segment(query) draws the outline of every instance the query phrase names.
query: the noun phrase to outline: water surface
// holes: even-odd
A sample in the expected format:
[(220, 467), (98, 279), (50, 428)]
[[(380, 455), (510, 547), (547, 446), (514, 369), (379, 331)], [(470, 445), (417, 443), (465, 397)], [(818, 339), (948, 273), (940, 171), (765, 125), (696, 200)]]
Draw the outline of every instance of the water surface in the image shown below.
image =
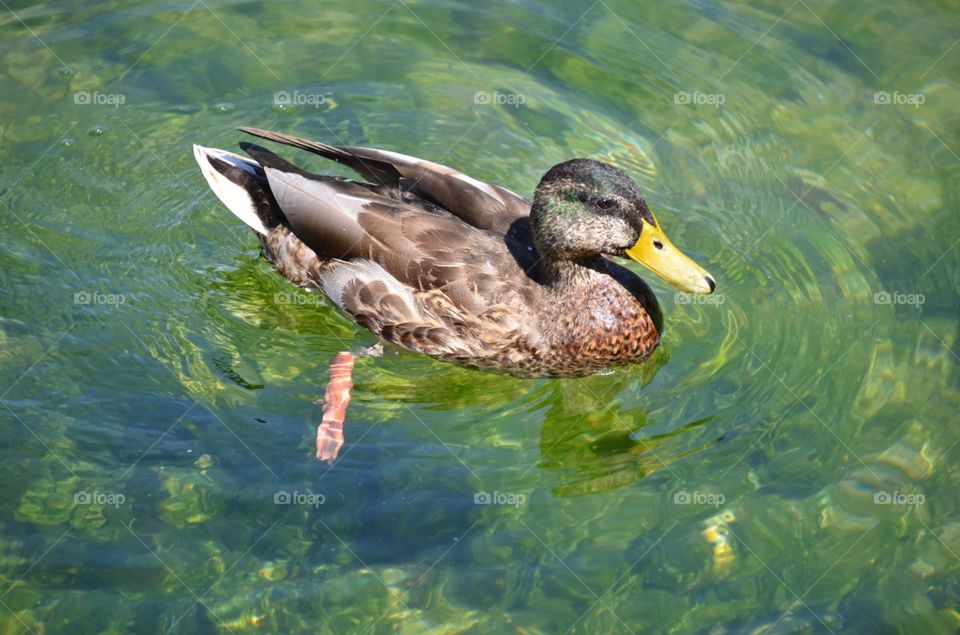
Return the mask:
[[(948, 633), (960, 628), (957, 414), (960, 404), (958, 309), (960, 16), (952, 2), (531, 2), (199, 2), (12, 2), (0, 12), (0, 280), (0, 478), (0, 622), (4, 633), (326, 632)], [(239, 124), (281, 130), (330, 142), (383, 147), (432, 159), (526, 194), (550, 165), (577, 155), (604, 159), (632, 173), (672, 238), (718, 277), (718, 294), (698, 303), (651, 278), (668, 324), (663, 348), (652, 363), (580, 380), (519, 381), (406, 354), (359, 362), (343, 457), (332, 470), (310, 455), (330, 355), (375, 342), (321, 299), (295, 290), (258, 258), (257, 241), (209, 192), (193, 161), (191, 143), (234, 148)], [(296, 155), (309, 168), (331, 170), (320, 158)]]

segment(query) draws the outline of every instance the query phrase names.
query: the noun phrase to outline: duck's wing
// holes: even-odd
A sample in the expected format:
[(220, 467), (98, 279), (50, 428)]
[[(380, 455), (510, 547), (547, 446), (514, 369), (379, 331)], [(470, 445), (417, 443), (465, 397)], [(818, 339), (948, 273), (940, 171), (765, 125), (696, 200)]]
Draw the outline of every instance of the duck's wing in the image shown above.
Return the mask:
[(528, 279), (525, 271), (535, 265), (536, 253), (514, 232), (504, 236), (472, 226), (445, 209), (414, 197), (397, 198), (385, 195), (375, 186), (306, 172), (265, 149), (245, 144), (244, 148), (257, 162), (265, 176), (273, 205), (291, 232), (323, 261), (372, 261), (385, 269), (402, 284), (416, 291), (441, 289), (462, 306), (475, 310), (506, 295), (511, 285), (517, 288), (524, 287)]
[(514, 222), (529, 215), (530, 203), (523, 197), (505, 188), (482, 182), (446, 166), (403, 154), (379, 149), (330, 145), (285, 134), (241, 126), (241, 131), (251, 135), (309, 151), (347, 166), (373, 183), (406, 191), (439, 205), (474, 227), (504, 236)]
[[(518, 352), (539, 346), (537, 325), (525, 317), (537, 303), (538, 287), (525, 272), (536, 265), (536, 252), (516, 229), (506, 236), (474, 227), (443, 208), (408, 194), (398, 195), (394, 189), (308, 173), (261, 147), (243, 144), (253, 161), (218, 149), (195, 147), (195, 154), (205, 177), (220, 199), (259, 234), (265, 256), (284, 275), (301, 286), (321, 288), (333, 302), (364, 327), (408, 348), (471, 364), (510, 364), (512, 352), (504, 351), (505, 343), (523, 341)], [(506, 354), (505, 362), (495, 355)]]

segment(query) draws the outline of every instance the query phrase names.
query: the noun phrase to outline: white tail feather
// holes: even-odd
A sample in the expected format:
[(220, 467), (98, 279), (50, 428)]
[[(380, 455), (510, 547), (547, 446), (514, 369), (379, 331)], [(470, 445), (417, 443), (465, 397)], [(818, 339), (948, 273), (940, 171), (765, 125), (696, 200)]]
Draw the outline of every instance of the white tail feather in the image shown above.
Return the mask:
[(210, 162), (209, 157), (218, 159), (255, 175), (258, 164), (248, 158), (219, 149), (202, 147), (194, 144), (194, 154), (202, 172), (212, 190), (228, 209), (249, 226), (260, 234), (266, 235), (268, 231), (259, 217), (256, 211), (253, 200), (247, 191), (238, 184), (234, 183), (214, 169)]

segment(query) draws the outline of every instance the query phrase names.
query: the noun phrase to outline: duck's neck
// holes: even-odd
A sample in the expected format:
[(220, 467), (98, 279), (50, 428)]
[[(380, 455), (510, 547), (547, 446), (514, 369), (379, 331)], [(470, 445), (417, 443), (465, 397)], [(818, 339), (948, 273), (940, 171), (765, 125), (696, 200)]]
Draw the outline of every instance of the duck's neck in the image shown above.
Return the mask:
[(545, 285), (553, 292), (559, 294), (579, 288), (583, 284), (589, 282), (597, 273), (605, 270), (605, 261), (600, 255), (580, 260), (562, 260), (546, 256), (541, 261), (539, 266)]

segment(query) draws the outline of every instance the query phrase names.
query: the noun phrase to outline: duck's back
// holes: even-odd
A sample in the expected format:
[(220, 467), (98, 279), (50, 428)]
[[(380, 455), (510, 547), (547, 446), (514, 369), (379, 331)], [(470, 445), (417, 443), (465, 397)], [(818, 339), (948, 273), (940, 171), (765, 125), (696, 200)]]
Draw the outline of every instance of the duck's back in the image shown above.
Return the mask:
[[(382, 151), (364, 150), (366, 157), (355, 159), (369, 175), (379, 175), (380, 184), (363, 183), (307, 173), (263, 148), (243, 144), (253, 160), (219, 150), (197, 148), (197, 158), (210, 185), (227, 206), (259, 233), (265, 257), (285, 276), (303, 288), (319, 289), (359, 324), (387, 340), (413, 350), (475, 366), (509, 368), (540, 344), (537, 325), (529, 320), (531, 309), (537, 304), (539, 287), (528, 272), (536, 270), (537, 257), (527, 227), (528, 202), (515, 194), (473, 180), (441, 166)], [(388, 179), (386, 156), (420, 181), (409, 182), (404, 174)], [(458, 212), (439, 205), (444, 200)]]

